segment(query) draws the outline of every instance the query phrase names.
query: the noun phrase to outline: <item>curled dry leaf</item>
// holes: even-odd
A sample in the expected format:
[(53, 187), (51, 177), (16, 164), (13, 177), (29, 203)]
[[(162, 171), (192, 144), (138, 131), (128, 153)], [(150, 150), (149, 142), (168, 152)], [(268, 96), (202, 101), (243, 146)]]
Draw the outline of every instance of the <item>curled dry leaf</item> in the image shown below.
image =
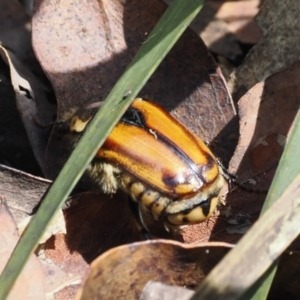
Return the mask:
[[(40, 264), (35, 255), (31, 255), (28, 262), (22, 272), (15, 284), (8, 298), (6, 298), (11, 300), (26, 299), (35, 299), (39, 300), (44, 298), (45, 293), (44, 282), (44, 275)], [(0, 276), (6, 264), (19, 239), (17, 231), (16, 225), (11, 215), (3, 197), (0, 197)]]
[[(13, 231), (14, 235), (13, 244), (11, 247), (11, 252), (20, 236), (15, 233), (21, 234), (27, 225), (31, 217), (29, 216), (49, 186), (51, 182), (42, 178), (36, 177), (26, 173), (10, 168), (6, 166), (0, 165), (0, 188), (1, 196), (5, 198), (10, 215), (9, 214), (10, 221), (0, 213), (0, 227), (2, 234), (9, 234), (7, 227), (11, 222), (15, 222)], [(54, 261), (53, 256), (49, 257), (44, 254), (51, 250), (51, 240), (41, 247), (46, 251), (38, 250), (39, 256), (39, 261), (41, 262), (43, 275), (40, 275), (43, 279), (45, 287), (42, 295), (36, 299), (44, 299), (44, 292), (50, 294), (67, 286), (80, 282), (84, 268), (82, 267), (87, 263), (79, 264), (78, 261), (80, 260), (84, 262), (81, 255), (77, 254), (77, 259), (74, 264), (80, 269), (73, 268), (70, 272), (71, 263), (64, 269), (61, 262)], [(60, 236), (57, 234), (66, 231), (64, 219), (60, 210), (55, 218), (48, 227), (42, 238), (39, 242), (44, 243), (51, 235)], [(0, 250), (9, 242), (5, 237), (5, 241), (0, 242)], [(4, 254), (1, 266), (7, 262), (8, 256)], [(70, 261), (66, 259), (66, 252), (64, 253), (65, 260)], [(24, 299), (24, 294), (20, 293)], [(50, 261), (49, 258), (53, 259)]]
[(196, 288), (204, 277), (222, 258), (232, 246), (230, 244), (218, 243), (186, 245), (178, 242), (161, 240), (154, 240), (152, 241), (142, 242), (118, 247), (110, 250), (92, 262), (84, 284), (78, 292), (76, 299), (114, 299), (118, 298), (127, 299), (139, 299), (141, 292), (148, 281), (159, 281), (171, 285), (175, 285), (184, 286), (188, 288)]
[(233, 75), (230, 82), (231, 87), (237, 100), (258, 82), (263, 80), (280, 69), (287, 67), (299, 59), (300, 47), (298, 40), (298, 34), (300, 30), (300, 24), (298, 21), (300, 10), (299, 4), (297, 0), (292, 0), (287, 2), (278, 0), (265, 0), (256, 18), (256, 20), (262, 31), (262, 39), (250, 52), (246, 59)]

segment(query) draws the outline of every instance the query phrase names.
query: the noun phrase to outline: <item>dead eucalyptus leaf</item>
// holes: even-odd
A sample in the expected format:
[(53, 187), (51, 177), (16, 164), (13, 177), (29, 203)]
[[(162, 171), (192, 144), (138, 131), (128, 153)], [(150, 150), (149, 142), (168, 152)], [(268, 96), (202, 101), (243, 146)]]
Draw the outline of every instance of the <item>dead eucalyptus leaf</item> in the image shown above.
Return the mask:
[(234, 155), (230, 163), (229, 171), (238, 175), (239, 181), (242, 182), (249, 179), (254, 178), (255, 188), (268, 189), (280, 158), (287, 138), (292, 127), (294, 119), (299, 109), (300, 101), (300, 87), (297, 79), (300, 73), (300, 61), (290, 67), (271, 76), (254, 86), (248, 93), (243, 96), (239, 102), (240, 128), (240, 139)]
[(159, 281), (166, 284), (184, 286), (188, 288), (195, 288), (209, 272), (228, 251), (233, 246), (223, 243), (217, 243), (186, 245), (175, 241), (157, 240), (153, 240), (118, 247), (110, 250), (105, 253), (92, 262), (84, 284), (81, 287), (76, 296), (76, 300), (83, 299), (114, 299), (118, 298), (127, 299), (139, 299), (141, 292), (148, 281)]

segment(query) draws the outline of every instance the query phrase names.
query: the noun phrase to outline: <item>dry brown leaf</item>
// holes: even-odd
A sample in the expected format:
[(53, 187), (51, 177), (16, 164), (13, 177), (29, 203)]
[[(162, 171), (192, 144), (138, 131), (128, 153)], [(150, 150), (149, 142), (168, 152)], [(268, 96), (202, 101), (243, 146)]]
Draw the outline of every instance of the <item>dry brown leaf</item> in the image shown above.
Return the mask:
[(255, 187), (267, 190), (270, 184), (277, 165), (280, 158), (287, 138), (292, 127), (293, 121), (299, 108), (300, 100), (300, 89), (298, 79), (300, 71), (300, 61), (290, 67), (269, 77), (263, 82), (261, 82), (254, 86), (247, 94), (243, 96), (239, 102), (240, 128), (240, 139), (234, 155), (230, 163), (230, 172), (238, 175), (241, 182), (252, 178), (257, 183)]
[(187, 245), (172, 241), (158, 240), (143, 242), (118, 247), (107, 252), (92, 262), (84, 284), (78, 292), (76, 299), (114, 299), (118, 298), (123, 299), (138, 299), (144, 287), (148, 281), (159, 281), (171, 285), (175, 285), (184, 286), (188, 288), (195, 288), (208, 273), (230, 249), (231, 245), (223, 243), (216, 243)]
[(113, 197), (105, 196), (100, 193), (96, 193), (86, 192), (73, 197), (70, 207), (65, 212), (67, 228), (67, 235), (55, 235), (45, 243), (43, 254), (43, 264), (48, 271), (51, 271), (46, 278), (46, 289), (49, 294), (55, 294), (55, 299), (73, 299), (72, 295), (76, 286), (80, 282), (84, 275), (88, 266), (87, 263), (91, 261), (100, 254), (111, 248), (119, 245), (133, 242), (140, 239), (140, 232), (136, 224), (136, 220), (128, 204), (128, 199), (123, 196)]
[(263, 80), (280, 69), (287, 67), (299, 59), (300, 51), (300, 46), (298, 42), (298, 34), (300, 30), (300, 24), (298, 21), (300, 10), (299, 4), (297, 0), (286, 1), (274, 0), (266, 0), (257, 16), (256, 20), (262, 31), (263, 36), (261, 40), (251, 51), (243, 63), (231, 77), (230, 84), (237, 100), (258, 82)]
[[(15, 300), (22, 299), (35, 299), (39, 300), (44, 298), (45, 293), (44, 282), (44, 275), (40, 264), (35, 256), (31, 255), (28, 262), (16, 282), (8, 298), (7, 299)], [(19, 239), (16, 226), (12, 217), (7, 207), (3, 198), (0, 198), (0, 275), (4, 268), (9, 258)]]

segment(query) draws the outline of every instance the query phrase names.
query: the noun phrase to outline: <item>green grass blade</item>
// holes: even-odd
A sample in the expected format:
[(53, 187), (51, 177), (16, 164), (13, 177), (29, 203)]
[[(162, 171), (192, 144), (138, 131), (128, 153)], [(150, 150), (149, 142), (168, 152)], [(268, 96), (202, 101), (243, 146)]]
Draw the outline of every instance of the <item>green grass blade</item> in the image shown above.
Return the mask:
[[(134, 98), (149, 78), (165, 56), (174, 44), (203, 6), (204, 0), (177, 0), (172, 3), (156, 26), (150, 34), (148, 38), (109, 95), (100, 110), (96, 115), (80, 142), (70, 157), (46, 195), (40, 208), (30, 223), (15, 249), (0, 278), (0, 300), (5, 299), (9, 293), (18, 275), (23, 268), (30, 254), (32, 253), (44, 231), (45, 227), (49, 224), (54, 215), (67, 198), (69, 194), (82, 175), (86, 167), (95, 155), (97, 149), (101, 146), (112, 129), (126, 110)], [(130, 90), (130, 94), (125, 100), (124, 97)]]

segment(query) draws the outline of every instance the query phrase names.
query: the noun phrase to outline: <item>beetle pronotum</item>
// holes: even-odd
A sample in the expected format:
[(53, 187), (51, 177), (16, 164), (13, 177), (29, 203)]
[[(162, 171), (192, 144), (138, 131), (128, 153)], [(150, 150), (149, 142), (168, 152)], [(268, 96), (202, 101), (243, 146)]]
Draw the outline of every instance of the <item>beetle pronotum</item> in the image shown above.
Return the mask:
[[(156, 219), (164, 218), (166, 222), (172, 225), (179, 225), (200, 223), (210, 217), (218, 203), (220, 191), (224, 184), (225, 180), (221, 169), (216, 158), (205, 144), (163, 109), (154, 103), (136, 99), (120, 120), (96, 155), (87, 170), (89, 176), (105, 194), (115, 193), (118, 188), (129, 194), (131, 198), (139, 204), (141, 210), (151, 214)], [(78, 135), (82, 134), (96, 110), (97, 104), (93, 104), (87, 108), (78, 110), (70, 119), (66, 121), (68, 131)]]

